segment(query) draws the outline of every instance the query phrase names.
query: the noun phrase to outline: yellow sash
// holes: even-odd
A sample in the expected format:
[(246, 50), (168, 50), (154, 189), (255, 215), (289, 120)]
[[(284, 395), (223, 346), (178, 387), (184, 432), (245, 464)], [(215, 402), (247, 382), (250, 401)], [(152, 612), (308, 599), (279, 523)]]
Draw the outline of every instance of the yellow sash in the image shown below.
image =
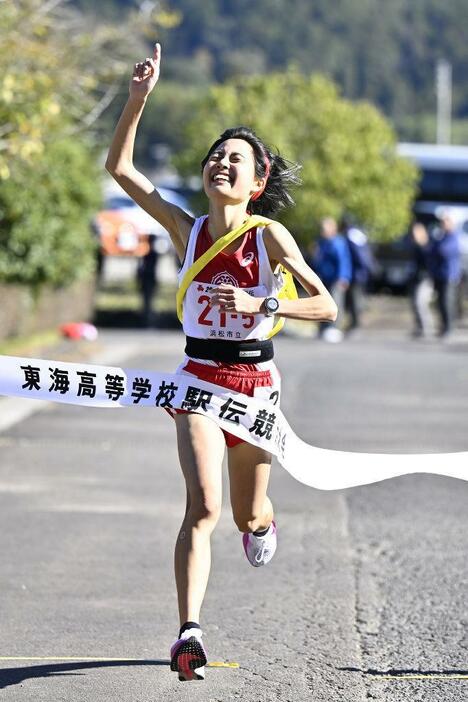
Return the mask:
[[(247, 231), (255, 226), (264, 226), (270, 224), (273, 220), (257, 215), (252, 215), (239, 227), (233, 230), (214, 242), (206, 252), (192, 264), (185, 274), (176, 295), (177, 315), (181, 324), (183, 319), (183, 301), (186, 293), (189, 286), (196, 276), (217, 254)], [(289, 271), (279, 264), (284, 283), (279, 292), (278, 297), (284, 299), (296, 299), (298, 296), (293, 277)], [(284, 324), (284, 318), (280, 318), (268, 336), (271, 337), (280, 331)]]

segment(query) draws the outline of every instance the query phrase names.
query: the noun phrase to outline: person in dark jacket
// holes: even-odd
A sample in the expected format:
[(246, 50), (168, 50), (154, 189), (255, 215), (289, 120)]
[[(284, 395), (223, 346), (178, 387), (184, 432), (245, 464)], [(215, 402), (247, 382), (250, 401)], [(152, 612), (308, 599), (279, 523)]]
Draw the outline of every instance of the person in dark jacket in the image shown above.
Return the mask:
[[(339, 235), (336, 221), (330, 217), (322, 219), (320, 234), (312, 261), (312, 266), (330, 292), (339, 310), (343, 307), (345, 294), (352, 278), (352, 265), (348, 246), (343, 236)], [(324, 341), (335, 343), (342, 340), (343, 335), (336, 322), (321, 322), (319, 328), (319, 335)]]
[(443, 214), (440, 219), (440, 226), (434, 234), (429, 256), (430, 269), (437, 295), (437, 304), (441, 321), (439, 336), (446, 337), (453, 331), (453, 324), (457, 289), (461, 279), (461, 254), (459, 240), (459, 235), (452, 218), (447, 214)]
[(408, 242), (412, 264), (412, 271), (409, 286), (411, 306), (414, 317), (414, 324), (413, 337), (420, 337), (428, 336), (433, 330), (433, 320), (430, 308), (430, 304), (433, 294), (434, 288), (430, 272), (430, 258), (431, 242), (426, 228), (421, 222), (414, 222), (410, 232)]
[(137, 280), (142, 298), (142, 312), (143, 322), (146, 327), (151, 327), (153, 320), (152, 302), (154, 294), (157, 288), (157, 284), (156, 267), (159, 256), (156, 247), (156, 236), (151, 234), (148, 238), (149, 249), (147, 253), (139, 259), (137, 270)]

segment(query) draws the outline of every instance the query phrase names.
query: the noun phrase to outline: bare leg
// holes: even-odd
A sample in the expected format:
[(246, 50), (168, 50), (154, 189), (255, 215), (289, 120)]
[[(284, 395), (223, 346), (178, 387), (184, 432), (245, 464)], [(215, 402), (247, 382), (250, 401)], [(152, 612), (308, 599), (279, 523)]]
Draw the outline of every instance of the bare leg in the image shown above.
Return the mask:
[(225, 447), (224, 437), (218, 426), (211, 420), (201, 415), (189, 413), (177, 415), (176, 420), (179, 457), (187, 488), (187, 502), (186, 511), (176, 543), (174, 561), (180, 620), (181, 624), (187, 621), (199, 622), (201, 608), (207, 585), (211, 562), (210, 536), (220, 516), (222, 499), (222, 464)]
[(273, 517), (273, 507), (269, 498), (266, 494), (269, 479), (271, 464), (271, 454), (251, 444), (243, 443), (229, 449), (228, 456), (230, 487), (230, 495), (234, 521), (241, 532), (250, 532), (265, 529), (271, 524)]

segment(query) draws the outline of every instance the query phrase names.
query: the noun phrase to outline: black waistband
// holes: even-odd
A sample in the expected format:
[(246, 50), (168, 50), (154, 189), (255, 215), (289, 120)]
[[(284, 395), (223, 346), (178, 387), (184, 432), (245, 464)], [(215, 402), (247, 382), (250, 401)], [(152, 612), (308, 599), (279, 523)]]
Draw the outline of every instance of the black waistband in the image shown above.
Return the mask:
[(186, 343), (185, 352), (189, 357), (231, 363), (254, 364), (267, 361), (273, 359), (274, 355), (273, 343), (271, 339), (263, 340), (257, 340), (249, 342), (228, 341), (215, 339), (202, 339), (186, 336)]

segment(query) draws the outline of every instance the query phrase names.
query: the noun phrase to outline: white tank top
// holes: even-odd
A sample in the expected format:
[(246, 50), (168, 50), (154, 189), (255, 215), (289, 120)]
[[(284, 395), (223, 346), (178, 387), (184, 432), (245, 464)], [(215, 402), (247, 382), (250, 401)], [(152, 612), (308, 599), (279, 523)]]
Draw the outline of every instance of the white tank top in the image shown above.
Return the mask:
[[(219, 253), (197, 276), (197, 280), (193, 280), (187, 290), (183, 304), (183, 329), (186, 336), (205, 339), (219, 339), (235, 341), (265, 339), (272, 330), (275, 322), (275, 317), (267, 317), (262, 314), (252, 315), (224, 312), (209, 306), (211, 290), (224, 282), (242, 288), (254, 297), (264, 297), (277, 295), (283, 283), (282, 276), (273, 273), (263, 239), (263, 227), (257, 227), (254, 237), (245, 235), (242, 242), (247, 241), (249, 250), (245, 256), (241, 259), (244, 243), (231, 255)], [(194, 261), (197, 241), (207, 217), (206, 215), (196, 219), (189, 236), (184, 260), (178, 275), (179, 284)], [(225, 265), (229, 257), (229, 265)]]

